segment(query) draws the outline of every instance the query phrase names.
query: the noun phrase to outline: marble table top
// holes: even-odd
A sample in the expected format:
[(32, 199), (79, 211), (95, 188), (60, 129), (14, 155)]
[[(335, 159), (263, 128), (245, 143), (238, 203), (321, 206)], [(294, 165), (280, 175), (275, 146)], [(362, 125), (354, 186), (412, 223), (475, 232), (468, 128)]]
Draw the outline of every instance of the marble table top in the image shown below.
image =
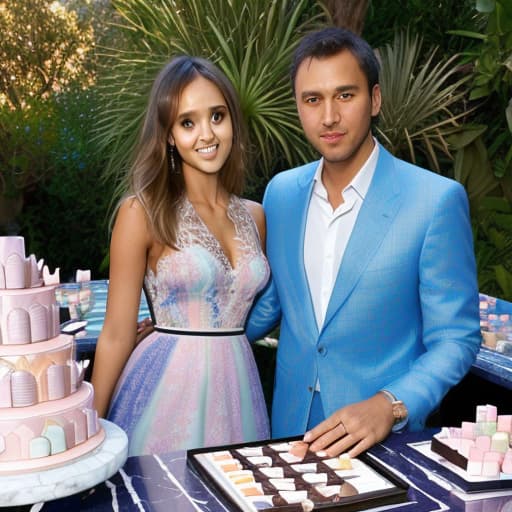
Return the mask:
[[(64, 510), (104, 512), (232, 512), (232, 508), (221, 500), (187, 464), (185, 450), (162, 455), (130, 457), (120, 471), (103, 483), (88, 491), (50, 502), (34, 505), (30, 512), (60, 512)], [(369, 453), (394, 471), (409, 484), (408, 502), (394, 507), (392, 511), (413, 512), (454, 511), (459, 512), (512, 512), (512, 492), (507, 492), (493, 495), (477, 494), (472, 497), (459, 492), (455, 485), (429, 471), (424, 457), (408, 444), (430, 439), (434, 430), (417, 433), (392, 434), (387, 440), (371, 449)], [(391, 510), (391, 505), (378, 510)]]

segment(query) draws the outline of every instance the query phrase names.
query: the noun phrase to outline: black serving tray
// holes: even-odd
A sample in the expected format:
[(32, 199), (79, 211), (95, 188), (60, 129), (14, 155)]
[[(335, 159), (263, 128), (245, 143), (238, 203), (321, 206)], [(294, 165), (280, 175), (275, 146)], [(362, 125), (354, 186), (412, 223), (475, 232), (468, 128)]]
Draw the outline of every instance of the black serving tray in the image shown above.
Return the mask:
[[(327, 503), (315, 502), (314, 510), (320, 510), (324, 512), (332, 511), (355, 512), (382, 506), (404, 503), (408, 501), (407, 494), (409, 485), (380, 463), (366, 454), (362, 454), (356, 458), (366, 470), (376, 472), (386, 483), (389, 487), (369, 492), (362, 492), (355, 496), (337, 497), (339, 501)], [(203, 480), (221, 500), (228, 506), (229, 510), (244, 512), (254, 510), (251, 505), (233, 491), (234, 485), (229, 490), (229, 483), (224, 482), (222, 477), (216, 476), (208, 466), (213, 464), (206, 461), (204, 455), (227, 450), (231, 451), (239, 448), (263, 446), (270, 444), (282, 443), (303, 439), (300, 437), (283, 438), (205, 448), (187, 450), (187, 463)], [(300, 503), (280, 506), (272, 505), (261, 510), (268, 512), (296, 512), (302, 509)]]

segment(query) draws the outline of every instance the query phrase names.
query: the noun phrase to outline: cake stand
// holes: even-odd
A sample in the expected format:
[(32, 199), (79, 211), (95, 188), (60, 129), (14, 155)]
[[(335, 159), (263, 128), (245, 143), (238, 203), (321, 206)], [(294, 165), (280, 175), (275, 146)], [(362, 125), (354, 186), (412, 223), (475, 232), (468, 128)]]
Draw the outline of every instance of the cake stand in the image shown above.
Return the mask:
[(27, 505), (57, 499), (77, 493), (92, 487), (106, 480), (116, 473), (126, 460), (128, 451), (128, 440), (126, 435), (120, 427), (108, 421), (100, 419), (101, 424), (105, 432), (105, 439), (96, 449), (68, 464), (53, 468), (9, 476), (0, 476), (0, 507), (8, 506)]

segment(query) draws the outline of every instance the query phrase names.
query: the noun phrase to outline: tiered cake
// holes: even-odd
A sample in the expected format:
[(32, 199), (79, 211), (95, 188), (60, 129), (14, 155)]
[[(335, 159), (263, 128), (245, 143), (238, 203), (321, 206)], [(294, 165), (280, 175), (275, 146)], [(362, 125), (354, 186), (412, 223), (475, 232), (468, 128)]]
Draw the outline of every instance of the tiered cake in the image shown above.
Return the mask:
[(20, 237), (0, 237), (0, 475), (44, 469), (68, 463), (98, 447), (104, 439), (105, 435), (93, 405), (93, 387), (83, 380), (83, 367), (75, 361), (74, 340), (72, 336), (61, 334), (59, 327), (59, 310), (55, 297), (55, 288), (59, 283), (58, 270), (51, 276), (41, 259), (38, 263), (33, 255), (25, 256), (24, 238)]

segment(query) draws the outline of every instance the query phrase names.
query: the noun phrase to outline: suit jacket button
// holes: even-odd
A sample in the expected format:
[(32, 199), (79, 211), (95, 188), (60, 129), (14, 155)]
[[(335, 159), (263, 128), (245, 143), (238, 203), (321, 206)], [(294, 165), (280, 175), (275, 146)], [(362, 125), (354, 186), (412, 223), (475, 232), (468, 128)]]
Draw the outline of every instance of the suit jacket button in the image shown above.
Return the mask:
[(327, 353), (327, 348), (325, 346), (321, 345), (318, 348), (318, 353), (323, 356), (325, 356)]
[(313, 387), (312, 386), (308, 386), (308, 391), (311, 392), (313, 391)]

